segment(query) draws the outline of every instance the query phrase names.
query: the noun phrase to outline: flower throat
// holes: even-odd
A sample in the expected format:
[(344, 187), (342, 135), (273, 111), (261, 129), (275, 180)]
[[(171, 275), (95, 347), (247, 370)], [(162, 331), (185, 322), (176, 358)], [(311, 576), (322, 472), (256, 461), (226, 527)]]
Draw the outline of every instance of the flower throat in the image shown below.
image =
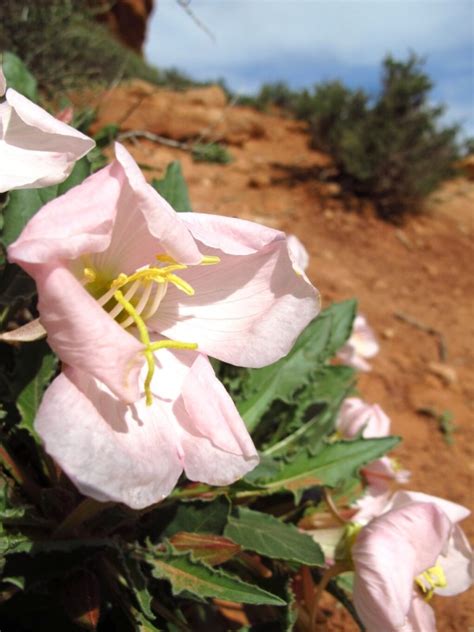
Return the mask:
[[(185, 270), (188, 266), (178, 263), (170, 255), (158, 254), (156, 258), (158, 262), (169, 264), (164, 266), (145, 266), (128, 275), (121, 273), (110, 282), (103, 282), (92, 266), (84, 266), (82, 283), (95, 298), (101, 307), (125, 329), (132, 326), (136, 326), (139, 337), (144, 346), (144, 353), (148, 369), (144, 384), (146, 403), (149, 407), (152, 403), (151, 383), (155, 368), (154, 352), (162, 348), (194, 350), (198, 348), (198, 344), (171, 340), (163, 340), (151, 342), (149, 332), (145, 322), (156, 313), (170, 283), (189, 296), (194, 296), (194, 288), (175, 273), (180, 270)], [(214, 256), (204, 256), (199, 265), (213, 265), (219, 263), (220, 259)]]

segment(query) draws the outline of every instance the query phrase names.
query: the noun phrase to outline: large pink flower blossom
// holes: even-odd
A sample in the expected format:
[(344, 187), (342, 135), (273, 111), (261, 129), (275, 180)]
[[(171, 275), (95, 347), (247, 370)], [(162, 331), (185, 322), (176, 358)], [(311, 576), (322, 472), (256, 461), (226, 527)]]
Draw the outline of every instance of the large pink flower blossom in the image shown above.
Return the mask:
[(433, 594), (452, 595), (465, 591), (473, 583), (473, 559), (471, 547), (457, 523), (469, 515), (469, 511), (463, 507), (442, 499), (415, 492), (397, 492), (385, 505), (380, 516), (372, 519), (358, 534), (352, 547), (351, 554), (355, 570), (354, 603), (358, 613), (369, 632), (434, 632), (436, 628), (434, 614), (427, 602)]
[(379, 351), (379, 346), (373, 330), (368, 324), (365, 316), (360, 314), (355, 317), (352, 333), (349, 339), (343, 347), (337, 352), (337, 357), (345, 364), (362, 371), (371, 371), (371, 366), (366, 360), (375, 356)]
[(46, 393), (35, 424), (49, 452), (84, 492), (98, 499), (121, 500), (134, 507), (145, 506), (164, 497), (174, 485), (183, 467), (189, 478), (213, 484), (231, 483), (257, 464), (258, 459), (245, 428), (232, 403), (207, 363), (206, 354), (231, 363), (255, 368), (273, 362), (286, 354), (302, 329), (318, 313), (318, 291), (301, 275), (296, 273), (284, 234), (246, 221), (196, 213), (177, 213), (147, 184), (134, 161), (122, 146), (116, 145), (116, 161), (43, 208), (32, 219), (7, 254), (33, 276), (38, 286), (40, 320), (48, 335), (48, 342), (67, 367)]
[(94, 147), (95, 142), (80, 132), (50, 115), (44, 110), (11, 88), (5, 92), (6, 82), (0, 67), (0, 98), (5, 94), (5, 101), (0, 104), (0, 192), (16, 189), (44, 187), (62, 182), (70, 173), (76, 161), (83, 156)]

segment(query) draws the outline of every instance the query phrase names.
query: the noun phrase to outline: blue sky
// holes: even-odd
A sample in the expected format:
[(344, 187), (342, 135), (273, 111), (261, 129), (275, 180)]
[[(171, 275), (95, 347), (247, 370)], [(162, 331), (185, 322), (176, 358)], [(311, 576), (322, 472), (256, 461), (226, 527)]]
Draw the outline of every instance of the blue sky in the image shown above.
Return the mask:
[(233, 90), (244, 93), (254, 93), (263, 82), (283, 80), (295, 88), (309, 86), (321, 80), (339, 78), (352, 87), (361, 87), (372, 93), (377, 89), (382, 58), (389, 52), (401, 59), (412, 51), (427, 58), (426, 69), (434, 81), (433, 102), (444, 102), (447, 107), (446, 120), (462, 123), (465, 134), (474, 135), (474, 0), (190, 0), (189, 7), (214, 35), (213, 40), (192, 21), (175, 0), (158, 0), (149, 29), (145, 53), (149, 62), (162, 67), (177, 67), (197, 79), (224, 78)]

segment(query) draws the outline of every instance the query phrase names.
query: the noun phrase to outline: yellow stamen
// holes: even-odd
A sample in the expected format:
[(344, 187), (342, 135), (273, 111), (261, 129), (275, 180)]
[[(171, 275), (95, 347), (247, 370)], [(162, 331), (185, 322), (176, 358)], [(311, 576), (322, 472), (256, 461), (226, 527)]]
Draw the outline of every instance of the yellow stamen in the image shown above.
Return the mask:
[(214, 265), (220, 263), (221, 259), (217, 256), (204, 256), (201, 261), (199, 265)]
[(436, 565), (426, 570), (415, 578), (415, 583), (420, 589), (424, 596), (425, 601), (430, 601), (436, 588), (443, 588), (447, 586), (447, 582), (445, 574), (442, 568), (438, 563)]
[(189, 343), (171, 340), (163, 340), (151, 343), (149, 347), (151, 351), (154, 351), (166, 348), (174, 349), (178, 349), (195, 350), (199, 347), (197, 343)]
[(176, 275), (172, 274), (168, 274), (166, 277), (166, 280), (172, 283), (179, 289), (188, 295), (193, 296), (195, 292), (191, 285)]
[(175, 259), (169, 255), (165, 254), (159, 254), (155, 255), (155, 257), (158, 261), (162, 262), (173, 263), (177, 263)]
[(144, 383), (145, 396), (147, 406), (152, 405), (151, 383), (155, 368), (155, 364), (152, 351), (150, 348), (150, 340), (148, 331), (143, 320), (130, 302), (126, 300), (121, 291), (117, 290), (114, 294), (114, 297), (134, 321), (137, 327), (141, 341), (145, 346), (144, 353), (148, 367), (148, 371)]

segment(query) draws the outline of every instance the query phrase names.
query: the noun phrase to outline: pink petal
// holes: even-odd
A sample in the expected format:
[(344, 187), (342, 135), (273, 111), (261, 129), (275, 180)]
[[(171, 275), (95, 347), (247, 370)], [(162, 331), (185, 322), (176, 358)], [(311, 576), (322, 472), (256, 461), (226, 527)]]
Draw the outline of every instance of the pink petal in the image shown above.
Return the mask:
[(368, 324), (365, 317), (361, 315), (357, 315), (354, 321), (352, 334), (347, 342), (339, 351), (337, 356), (343, 363), (362, 371), (371, 371), (371, 366), (365, 360), (374, 356), (379, 352), (379, 346), (377, 340), (373, 331)]
[(58, 463), (81, 492), (98, 500), (122, 502), (135, 509), (140, 509), (160, 501), (170, 493), (182, 472), (182, 466), (176, 446), (175, 428), (155, 408), (146, 406), (143, 400), (132, 406), (120, 402), (105, 386), (78, 371), (67, 370), (55, 380), (45, 393), (36, 418), (35, 427), (45, 445), (46, 450)]
[(430, 606), (419, 594), (414, 592), (411, 607), (408, 613), (408, 619), (410, 627), (407, 628), (408, 631), (419, 632), (436, 632), (437, 629), (435, 615), (433, 610)]
[(362, 431), (363, 438), (371, 438), (384, 437), (390, 435), (390, 420), (378, 404), (371, 405), (356, 397), (350, 397), (345, 399), (340, 409), (338, 417), (336, 421), (336, 428), (341, 433), (344, 438), (352, 438), (358, 435)]
[(251, 469), (258, 464), (259, 459), (255, 448), (244, 423), (233, 402), (222, 384), (216, 377), (213, 369), (208, 359), (202, 355), (198, 355), (183, 383), (182, 395), (185, 408), (192, 421), (193, 429), (203, 436), (208, 437), (217, 448), (239, 456), (243, 455), (249, 462), (253, 464)]
[(302, 242), (293, 234), (289, 234), (287, 237), (287, 241), (290, 255), (296, 265), (300, 271), (304, 271), (308, 268), (309, 262), (309, 256), (308, 252)]
[(458, 525), (455, 525), (452, 534), (445, 551), (440, 555), (439, 562), (443, 570), (446, 578), (447, 584), (446, 588), (436, 588), (434, 593), (444, 596), (450, 596), (458, 594), (467, 590), (471, 587), (474, 581), (474, 560), (472, 548), (464, 533)]
[(140, 266), (130, 263), (128, 255), (134, 252), (138, 253), (149, 250), (143, 245), (140, 235), (148, 232), (147, 243), (152, 237), (154, 242), (151, 254), (147, 258), (141, 265), (155, 263), (154, 255), (165, 252), (180, 262), (186, 264), (196, 264), (201, 261), (202, 256), (190, 232), (181, 218), (181, 214), (177, 214), (164, 198), (152, 187), (148, 184), (139, 168), (131, 156), (121, 144), (115, 143), (116, 160), (122, 173), (122, 196), (121, 205), (119, 209), (111, 249), (118, 249), (124, 252), (124, 244), (129, 244), (122, 256), (123, 264), (130, 266), (134, 269)]
[(404, 490), (400, 490), (394, 494), (387, 509), (398, 508), (413, 502), (422, 503), (422, 502), (434, 504), (445, 513), (452, 523), (456, 523), (465, 519), (470, 515), (470, 511), (465, 507), (444, 499), (419, 492)]
[[(157, 367), (152, 383), (153, 403), (147, 407), (144, 397), (131, 406), (117, 399), (103, 384), (80, 371), (69, 368), (53, 382), (45, 394), (36, 419), (35, 428), (43, 440), (47, 451), (59, 464), (82, 492), (101, 501), (114, 500), (138, 509), (154, 504), (170, 493), (184, 467), (189, 478), (211, 484), (230, 484), (258, 464), (258, 457), (242, 423), (235, 418), (236, 412), (228, 395), (218, 383), (206, 360), (194, 352), (173, 352), (162, 350), (156, 353)], [(201, 413), (187, 404), (195, 398), (204, 403), (210, 392), (217, 400), (207, 410), (220, 416), (206, 421)], [(199, 387), (183, 387), (201, 373)], [(146, 377), (144, 368), (141, 381)]]
[(67, 268), (59, 266), (39, 266), (34, 275), (38, 287), (39, 301), (38, 305), (41, 321), (48, 333), (48, 343), (64, 363), (89, 373), (105, 384), (124, 402), (133, 402), (139, 397), (138, 380), (140, 369), (144, 365), (143, 345), (133, 336), (120, 327), (98, 304), (84, 289)]
[(115, 208), (119, 200), (121, 183), (115, 174), (114, 167), (110, 165), (87, 178), (83, 183), (45, 205), (28, 223), (17, 240), (7, 248), (9, 260), (25, 267), (25, 264), (41, 264), (59, 260), (71, 260), (86, 254), (102, 251), (109, 246), (115, 217)]
[(388, 457), (383, 457), (363, 467), (362, 473), (373, 493), (381, 493), (389, 489), (394, 481), (401, 484), (405, 483), (409, 480), (411, 473), (407, 470), (399, 470), (394, 465), (394, 461)]
[(0, 334), (0, 340), (7, 342), (31, 342), (44, 337), (48, 334), (38, 319), (36, 319), (14, 330), (5, 332)]
[(158, 367), (152, 385), (154, 395), (161, 400), (171, 423), (178, 423), (182, 458), (185, 472), (189, 479), (216, 485), (227, 485), (242, 477), (257, 465), (259, 460), (256, 450), (246, 428), (231, 399), (217, 378), (207, 358), (192, 351), (171, 351), (161, 350), (156, 353)]
[(415, 577), (435, 564), (438, 557), (450, 535), (451, 523), (444, 513), (434, 505), (426, 503), (412, 503), (404, 507), (391, 511), (373, 520), (361, 530), (352, 549), (352, 555), (355, 568), (354, 603), (358, 613), (369, 632), (383, 630), (389, 632), (397, 630), (408, 623), (407, 617), (410, 611), (413, 597), (413, 584)]
[[(155, 317), (149, 321), (150, 326), (170, 338), (197, 343), (201, 352), (236, 365), (259, 367), (274, 362), (288, 353), (298, 335), (319, 311), (319, 296), (317, 290), (299, 274), (295, 273), (283, 233), (239, 220), (221, 217), (194, 214), (185, 219), (195, 237), (206, 240), (201, 249), (203, 253), (220, 257), (220, 263), (210, 266), (197, 266), (183, 272), (182, 276), (195, 290), (195, 296), (187, 296), (173, 287), (169, 288)], [(238, 257), (239, 252), (248, 253)]]
[(0, 151), (2, 158), (2, 172), (0, 176), (0, 192), (15, 188), (31, 188), (47, 186), (63, 181), (70, 173), (76, 161), (87, 153), (95, 145), (94, 141), (75, 129), (58, 120), (14, 90), (10, 89), (6, 91), (6, 102), (2, 105)]

